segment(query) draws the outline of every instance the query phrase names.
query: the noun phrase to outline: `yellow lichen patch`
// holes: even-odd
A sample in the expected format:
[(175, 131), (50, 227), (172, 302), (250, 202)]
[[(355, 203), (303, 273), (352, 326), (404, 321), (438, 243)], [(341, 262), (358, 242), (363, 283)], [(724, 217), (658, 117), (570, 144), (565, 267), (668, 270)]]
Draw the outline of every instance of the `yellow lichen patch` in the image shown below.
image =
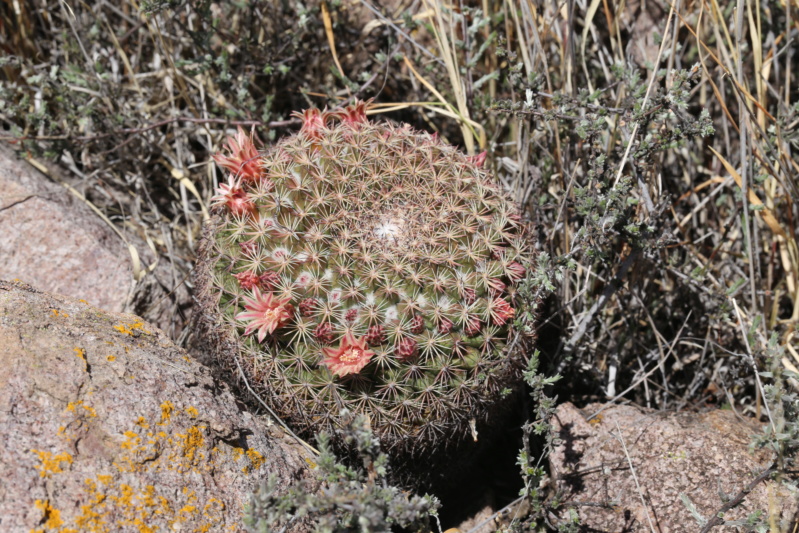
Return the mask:
[(132, 450), (140, 445), (141, 441), (141, 437), (136, 433), (128, 430), (123, 433), (123, 434), (127, 439), (120, 444), (121, 448), (127, 450)]
[(86, 300), (82, 299), (77, 300), (81, 303), (86, 304), (84, 305), (89, 305), (89, 304)]
[(69, 317), (69, 315), (67, 313), (59, 311), (58, 309), (52, 309), (51, 312), (53, 316), (58, 317)]
[(84, 371), (88, 371), (88, 362), (86, 359), (86, 354), (84, 349), (77, 347), (76, 347), (72, 350), (77, 354), (75, 355), (83, 361), (84, 369)]
[(114, 362), (116, 359), (117, 358), (113, 355), (109, 355), (105, 358), (110, 362)]
[(251, 449), (247, 451), (247, 455), (250, 460), (253, 469), (257, 469), (261, 467), (265, 461), (264, 456), (259, 452), (255, 450)]
[[(230, 524), (226, 522), (226, 504), (205, 491), (195, 493), (197, 473), (217, 469), (222, 461), (241, 460), (246, 472), (253, 472), (265, 463), (264, 455), (256, 451), (221, 445), (210, 448), (211, 437), (207, 426), (195, 424), (199, 413), (197, 408), (178, 405), (166, 400), (152, 417), (134, 416), (129, 427), (116, 439), (117, 450), (111, 470), (85, 480), (75, 496), (79, 502), (71, 513), (49, 514), (41, 523), (42, 533), (111, 533), (118, 531), (128, 531), (142, 533), (161, 533), (175, 529), (194, 532), (227, 531)], [(158, 483), (137, 485), (136, 479), (152, 479), (165, 470), (186, 474), (183, 490), (160, 489)], [(62, 470), (73, 459), (67, 453), (57, 454), (32, 450), (38, 454), (42, 464), (39, 469), (43, 477)], [(79, 401), (70, 404), (65, 412), (82, 413), (87, 408)], [(55, 516), (63, 523), (47, 530), (47, 520)], [(157, 428), (155, 423), (160, 414), (162, 428)]]
[(136, 336), (142, 333), (150, 335), (152, 333), (144, 328), (144, 322), (140, 320), (137, 320), (129, 324), (122, 323), (117, 325), (113, 326), (113, 328), (122, 333), (132, 336)]
[(183, 464), (192, 465), (196, 464), (197, 460), (205, 458), (203, 454), (198, 454), (198, 450), (203, 446), (204, 442), (202, 431), (206, 426), (194, 426), (189, 428), (186, 434), (181, 434), (177, 435), (182, 439), (182, 457), (188, 460)]
[(80, 407), (87, 412), (90, 417), (97, 417), (96, 410), (92, 407), (84, 404), (83, 400), (80, 400), (76, 402), (68, 402), (66, 409), (71, 412), (76, 412), (77, 407)]
[(174, 410), (174, 404), (170, 401), (167, 400), (161, 404), (161, 420), (157, 425), (166, 425), (169, 421)]
[(52, 507), (49, 500), (41, 501), (43, 500), (36, 500), (35, 505), (36, 508), (42, 511), (43, 515), (42, 520), (44, 529), (52, 529), (59, 528), (64, 524), (60, 516), (60, 511)]
[(224, 511), (225, 507), (224, 503), (222, 501), (212, 497), (207, 502), (203, 509), (203, 515), (210, 519), (215, 520), (221, 519), (221, 513)]
[(243, 449), (239, 447), (234, 447), (232, 453), (233, 453), (233, 457), (236, 461), (240, 460), (244, 453)]
[(73, 460), (72, 456), (66, 452), (62, 452), (55, 455), (48, 451), (44, 451), (33, 449), (30, 451), (37, 454), (41, 463), (40, 465), (36, 467), (40, 473), (40, 477), (44, 478), (56, 473), (62, 473), (61, 463), (72, 464)]

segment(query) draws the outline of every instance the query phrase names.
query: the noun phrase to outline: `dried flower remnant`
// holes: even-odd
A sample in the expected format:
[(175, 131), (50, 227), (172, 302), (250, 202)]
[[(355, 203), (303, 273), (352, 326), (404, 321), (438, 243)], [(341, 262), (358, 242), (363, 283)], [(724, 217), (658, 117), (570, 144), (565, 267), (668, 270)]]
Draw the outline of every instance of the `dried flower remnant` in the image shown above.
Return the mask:
[(258, 341), (262, 343), (267, 334), (271, 334), (291, 320), (293, 315), (293, 309), (289, 299), (279, 300), (273, 297), (272, 293), (262, 293), (256, 286), (253, 291), (254, 298), (244, 297), (246, 311), (238, 314), (235, 318), (242, 321), (251, 321), (246, 326), (244, 334), (249, 336), (253, 331), (258, 330)]
[(334, 375), (343, 376), (350, 374), (357, 374), (368, 364), (370, 359), (375, 353), (367, 348), (365, 339), (356, 339), (351, 332), (348, 331), (341, 340), (341, 345), (337, 348), (323, 348), (323, 352), (326, 357), (322, 363), (329, 368)]

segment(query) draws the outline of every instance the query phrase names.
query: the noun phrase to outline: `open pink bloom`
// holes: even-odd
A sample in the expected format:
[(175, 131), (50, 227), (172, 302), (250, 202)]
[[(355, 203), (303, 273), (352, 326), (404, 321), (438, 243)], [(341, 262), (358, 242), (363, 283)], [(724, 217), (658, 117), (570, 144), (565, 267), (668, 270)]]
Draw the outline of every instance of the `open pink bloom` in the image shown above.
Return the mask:
[(511, 318), (515, 315), (515, 309), (510, 306), (503, 298), (495, 298), (491, 303), (489, 312), (495, 324), (499, 326), (503, 325)]
[(366, 343), (364, 339), (356, 339), (349, 330), (342, 339), (339, 348), (323, 348), (322, 350), (326, 358), (323, 360), (323, 364), (332, 371), (334, 375), (343, 376), (350, 374), (357, 374), (366, 366), (371, 358), (375, 353), (367, 348)]
[(216, 190), (217, 194), (211, 198), (211, 206), (223, 205), (235, 216), (242, 216), (246, 214), (255, 212), (255, 204), (247, 195), (241, 186), (231, 177), (227, 184), (220, 184), (220, 187)]
[(292, 319), (294, 310), (289, 298), (283, 300), (279, 300), (273, 297), (272, 293), (261, 293), (257, 286), (253, 290), (254, 298), (244, 297), (246, 311), (238, 314), (235, 319), (245, 321), (251, 321), (246, 327), (244, 335), (248, 335), (258, 329), (258, 341), (262, 343), (267, 334), (271, 334), (279, 328), (285, 325)]
[(229, 155), (219, 154), (214, 154), (213, 159), (221, 166), (229, 170), (236, 176), (241, 176), (243, 180), (252, 181), (256, 181), (263, 176), (263, 171), (261, 158), (253, 142), (253, 134), (247, 135), (243, 129), (239, 127), (236, 136), (227, 138), (227, 142)]

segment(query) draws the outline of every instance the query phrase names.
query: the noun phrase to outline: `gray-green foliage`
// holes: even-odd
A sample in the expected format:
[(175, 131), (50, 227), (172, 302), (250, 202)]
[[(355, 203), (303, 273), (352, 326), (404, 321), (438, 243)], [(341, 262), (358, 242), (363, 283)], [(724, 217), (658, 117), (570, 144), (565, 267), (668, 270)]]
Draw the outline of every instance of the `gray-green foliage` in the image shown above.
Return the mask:
[(398, 527), (411, 531), (430, 531), (430, 518), (434, 517), (440, 503), (433, 497), (413, 495), (389, 484), (387, 480), (388, 457), (381, 451), (379, 441), (373, 434), (365, 417), (342, 412), (341, 418), (348, 420), (341, 432), (344, 442), (355, 449), (362, 465), (356, 468), (339, 461), (330, 445), (330, 436), (323, 433), (317, 436), (320, 453), (314, 472), (314, 479), (294, 484), (287, 492), (277, 493), (275, 479), (270, 479), (253, 495), (246, 513), (245, 525), (250, 533), (263, 533), (287, 530), (294, 524), (305, 523), (315, 532), (383, 532)]

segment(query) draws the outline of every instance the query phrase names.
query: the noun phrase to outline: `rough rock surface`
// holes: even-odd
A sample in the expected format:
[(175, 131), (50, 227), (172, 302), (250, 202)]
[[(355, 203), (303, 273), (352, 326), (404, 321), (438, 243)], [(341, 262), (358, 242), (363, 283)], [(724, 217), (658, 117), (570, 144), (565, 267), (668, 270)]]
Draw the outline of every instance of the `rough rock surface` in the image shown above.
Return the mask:
[[(175, 310), (188, 308), (190, 300), (187, 289), (183, 287), (166, 261), (159, 261), (154, 271), (147, 273), (138, 283), (133, 278), (133, 259), (125, 242), (83, 202), (61, 185), (50, 180), (4, 145), (0, 145), (0, 226), (3, 230), (0, 240), (0, 279), (17, 279), (43, 290), (86, 300), (91, 304), (111, 312), (136, 312), (165, 330), (172, 338), (176, 338), (183, 326), (182, 321), (175, 318)], [(135, 235), (127, 235), (128, 241), (139, 253), (142, 270), (155, 262), (155, 255), (148, 245)]]
[(231, 394), (211, 377), (207, 369), (188, 357), (158, 330), (133, 315), (107, 313), (82, 302), (43, 293), (23, 284), (0, 282), (0, 449), (0, 532), (51, 532), (240, 531), (243, 508), (251, 491), (269, 476), (275, 476), (279, 487), (307, 475), (308, 469), (302, 447), (269, 420), (241, 411)]
[[(633, 406), (613, 406), (590, 421), (585, 418), (600, 410), (601, 404), (588, 405), (581, 411), (569, 402), (558, 407), (553, 420), (555, 435), (561, 442), (550, 456), (551, 470), (564, 504), (579, 503), (576, 508), (586, 532), (650, 532), (647, 512), (657, 533), (696, 531), (701, 529), (679, 497), (681, 493), (687, 495), (703, 517), (710, 518), (723, 504), (720, 489), (732, 498), (766, 468), (769, 458), (768, 452), (749, 453), (748, 446), (752, 435), (760, 431), (756, 423), (739, 419), (732, 411), (717, 410), (705, 413), (660, 413)], [(770, 480), (757, 485), (742, 504), (725, 515), (725, 520), (741, 520), (756, 510), (770, 513), (787, 528), (797, 516), (798, 496)], [(730, 526), (712, 528), (714, 532), (732, 532), (740, 529)], [(641, 493), (638, 489), (623, 446), (627, 449)], [(642, 492), (647, 506), (640, 501)]]

